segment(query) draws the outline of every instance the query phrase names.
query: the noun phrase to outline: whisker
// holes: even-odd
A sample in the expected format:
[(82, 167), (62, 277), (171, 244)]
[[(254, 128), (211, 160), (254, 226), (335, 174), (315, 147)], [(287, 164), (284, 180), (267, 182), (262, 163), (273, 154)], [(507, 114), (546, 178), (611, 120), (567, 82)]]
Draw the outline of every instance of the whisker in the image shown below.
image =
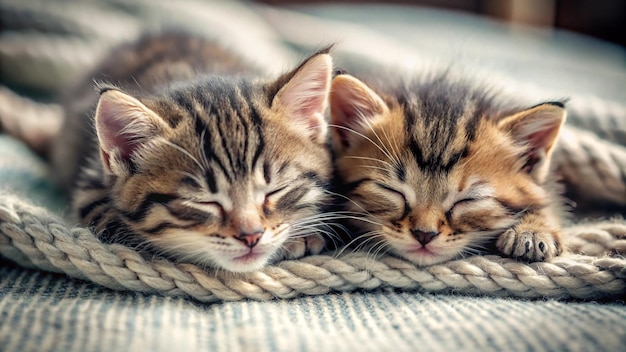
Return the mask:
[(320, 228), (313, 227), (311, 228), (305, 228), (299, 229), (295, 231), (290, 232), (289, 237), (292, 238), (303, 238), (309, 236), (313, 233), (317, 233), (322, 234), (328, 237), (329, 238), (335, 238), (337, 234), (334, 234), (331, 232), (319, 229)]
[[(370, 247), (366, 254), (366, 258), (371, 259), (375, 261), (378, 256), (384, 249), (385, 253), (387, 250), (386, 248), (391, 245), (383, 238), (381, 238), (377, 243)], [(370, 271), (368, 267), (366, 265), (365, 269), (366, 271)]]
[(163, 139), (162, 141), (167, 145), (179, 151), (190, 158), (200, 169), (205, 169), (202, 165), (196, 158), (183, 148), (167, 140)]
[(372, 215), (368, 211), (359, 204), (345, 195), (334, 192), (328, 190), (324, 190), (325, 193), (341, 198), (348, 201), (357, 207), (364, 213), (368, 215)]
[(381, 253), (384, 249), (386, 252), (386, 247), (390, 246), (390, 244), (383, 240), (384, 241), (381, 241), (375, 245), (374, 245), (370, 251), (370, 252), (372, 255), (372, 259), (376, 259)]
[[(344, 251), (351, 247), (353, 244), (358, 242), (358, 245), (354, 248), (353, 252), (360, 251), (360, 249), (366, 246), (368, 242), (373, 241), (379, 238), (384, 238), (383, 233), (379, 231), (371, 231), (362, 234), (352, 239), (348, 244), (344, 245), (343, 249), (337, 254), (337, 256), (341, 255)], [(365, 240), (361, 239), (365, 238)]]
[(394, 158), (390, 156), (386, 150), (376, 143), (371, 139), (363, 134), (352, 129), (347, 127), (333, 124), (330, 124), (329, 127), (339, 128), (353, 133), (365, 139), (371, 143), (378, 149), (387, 157), (391, 160)]
[[(350, 159), (365, 160), (370, 161), (379, 162), (386, 165), (387, 166), (392, 169), (393, 169), (394, 166), (390, 163), (376, 158), (360, 156), (346, 156), (343, 158)], [(385, 169), (384, 169), (382, 170), (387, 170)]]
[[(203, 130), (200, 137), (202, 150), (204, 151), (206, 149), (205, 146), (205, 142), (206, 130)], [(202, 161), (205, 166), (205, 168), (208, 168), (209, 163), (206, 156), (205, 152), (201, 152), (203, 153), (200, 153)]]
[(386, 140), (392, 149), (395, 160), (396, 166), (399, 168), (402, 164), (400, 161), (399, 155), (400, 155), (399, 151), (401, 150), (398, 145), (396, 139), (391, 139), (384, 128), (381, 128), (382, 131)]
[(390, 170), (384, 168), (371, 165), (361, 165), (358, 167), (363, 168), (367, 168), (377, 170), (384, 171), (386, 172)]
[(336, 256), (340, 256), (344, 252), (350, 248), (354, 243), (358, 241), (362, 238), (366, 238), (364, 242), (369, 240), (367, 233), (358, 236), (354, 238), (349, 242), (343, 246), (341, 250), (337, 253), (336, 252)]
[(390, 152), (385, 144), (375, 130), (368, 119), (363, 117), (361, 120), (362, 122), (363, 120), (380, 143), (380, 148), (384, 149), (384, 154), (393, 162), (394, 166), (399, 167), (400, 164), (396, 157)]
[(369, 255), (372, 249), (373, 248), (377, 246), (380, 242), (384, 240), (383, 236), (381, 235), (374, 235), (370, 233), (367, 240), (361, 243), (355, 247), (355, 251), (358, 252), (363, 252), (365, 253), (367, 258), (369, 258)]

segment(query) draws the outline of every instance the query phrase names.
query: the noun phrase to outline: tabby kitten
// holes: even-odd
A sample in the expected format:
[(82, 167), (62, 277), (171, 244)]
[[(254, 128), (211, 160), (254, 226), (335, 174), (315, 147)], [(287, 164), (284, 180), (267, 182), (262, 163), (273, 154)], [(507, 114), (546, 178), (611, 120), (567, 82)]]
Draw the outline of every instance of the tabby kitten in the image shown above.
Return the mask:
[(238, 272), (255, 271), (274, 259), (300, 257), (307, 252), (318, 253), (324, 246), (320, 211), (329, 200), (325, 190), (332, 173), (331, 157), (327, 143), (327, 123), (324, 116), (330, 86), (332, 62), (327, 50), (323, 50), (305, 60), (300, 66), (274, 80), (261, 79), (254, 69), (216, 44), (185, 34), (167, 33), (148, 37), (118, 50), (96, 71), (96, 80), (114, 83), (100, 85), (93, 121), (85, 117), (92, 108), (84, 87), (78, 89), (67, 108), (69, 117), (54, 147), (52, 159), (66, 185), (75, 176), (72, 207), (83, 223), (93, 226), (104, 240), (138, 246), (177, 260)]
[(362, 219), (355, 222), (357, 236), (354, 242), (375, 242), (374, 250), (386, 249), (419, 265), (428, 265), (445, 261), (495, 245), (502, 254), (528, 261), (544, 261), (560, 254), (563, 250), (559, 233), (560, 202), (549, 173), (550, 156), (567, 113), (561, 102), (549, 102), (525, 109), (509, 105), (503, 108), (487, 90), (452, 78), (448, 73), (401, 83), (397, 86), (377, 85), (377, 92), (351, 75), (340, 75), (333, 79), (330, 100), (337, 174), (349, 202), (345, 206), (351, 211), (359, 213)]

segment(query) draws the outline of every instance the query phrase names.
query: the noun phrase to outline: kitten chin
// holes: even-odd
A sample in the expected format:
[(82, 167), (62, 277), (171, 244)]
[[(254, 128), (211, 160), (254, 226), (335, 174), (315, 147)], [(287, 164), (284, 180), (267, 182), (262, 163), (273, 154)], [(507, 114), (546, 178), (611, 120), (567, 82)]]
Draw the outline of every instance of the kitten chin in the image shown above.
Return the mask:
[(264, 233), (259, 243), (252, 248), (245, 246), (238, 246), (236, 242), (229, 243), (226, 237), (206, 236), (204, 232), (188, 231), (169, 231), (151, 239), (151, 243), (161, 255), (165, 255), (176, 261), (189, 262), (208, 268), (221, 268), (233, 272), (247, 272), (261, 269), (272, 260), (285, 241), (285, 236), (273, 240), (273, 233)]
[(560, 198), (549, 173), (550, 156), (566, 115), (562, 102), (549, 102), (530, 107), (518, 107), (515, 103), (501, 104), (498, 96), (488, 89), (453, 79), (447, 74), (371, 87), (349, 75), (339, 75), (333, 79), (330, 101), (337, 174), (342, 192), (347, 197), (346, 208), (364, 220), (353, 223), (354, 229), (359, 235), (352, 241), (368, 246), (373, 253), (388, 251), (421, 265), (428, 265), (482, 252), (495, 247), (503, 255), (526, 261), (549, 260), (564, 251), (560, 236)]
[[(255, 271), (272, 261), (320, 252), (323, 248), (323, 212), (330, 198), (325, 191), (332, 175), (330, 151), (327, 145), (327, 123), (323, 117), (330, 88), (332, 61), (327, 48), (315, 53), (292, 70), (273, 80), (262, 79), (253, 68), (215, 43), (182, 33), (161, 33), (118, 49), (96, 71), (98, 80), (109, 79), (114, 85), (100, 83), (93, 105), (89, 104), (91, 96), (80, 90), (66, 108), (68, 117), (56, 144), (53, 160), (67, 178), (75, 164), (80, 166), (72, 192), (74, 213), (86, 225), (93, 226), (104, 240), (133, 246), (148, 253), (166, 256), (178, 262), (186, 262), (236, 272)], [(83, 118), (95, 109), (92, 120)]]

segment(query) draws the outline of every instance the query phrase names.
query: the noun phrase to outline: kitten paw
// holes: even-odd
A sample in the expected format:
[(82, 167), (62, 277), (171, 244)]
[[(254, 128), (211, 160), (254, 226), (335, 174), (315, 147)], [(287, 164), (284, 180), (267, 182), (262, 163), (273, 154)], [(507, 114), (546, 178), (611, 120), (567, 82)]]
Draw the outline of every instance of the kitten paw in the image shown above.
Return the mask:
[(295, 259), (310, 255), (319, 254), (324, 248), (326, 244), (324, 237), (318, 234), (311, 235), (287, 240), (281, 249), (282, 254), (279, 259)]
[(562, 253), (562, 248), (558, 236), (558, 232), (547, 228), (538, 229), (524, 224), (521, 224), (503, 233), (498, 239), (496, 243), (497, 248), (504, 254), (513, 258), (525, 260), (531, 262), (536, 262), (548, 260)]

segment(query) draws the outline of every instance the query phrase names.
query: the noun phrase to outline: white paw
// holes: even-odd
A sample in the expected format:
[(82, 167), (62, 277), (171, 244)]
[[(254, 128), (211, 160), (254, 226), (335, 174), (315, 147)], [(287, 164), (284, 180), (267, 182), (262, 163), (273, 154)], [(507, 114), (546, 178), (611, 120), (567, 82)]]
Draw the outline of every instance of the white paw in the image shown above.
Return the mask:
[(532, 262), (544, 261), (558, 255), (562, 252), (561, 246), (558, 240), (558, 235), (545, 230), (541, 231), (534, 231), (523, 226), (519, 226), (508, 230), (499, 237), (496, 243), (497, 248), (504, 254), (513, 258), (526, 260)]
[(288, 239), (281, 250), (281, 254), (279, 259), (295, 259), (310, 255), (319, 254), (324, 248), (326, 244), (324, 237), (318, 234), (309, 235), (309, 236), (294, 238), (296, 239)]

